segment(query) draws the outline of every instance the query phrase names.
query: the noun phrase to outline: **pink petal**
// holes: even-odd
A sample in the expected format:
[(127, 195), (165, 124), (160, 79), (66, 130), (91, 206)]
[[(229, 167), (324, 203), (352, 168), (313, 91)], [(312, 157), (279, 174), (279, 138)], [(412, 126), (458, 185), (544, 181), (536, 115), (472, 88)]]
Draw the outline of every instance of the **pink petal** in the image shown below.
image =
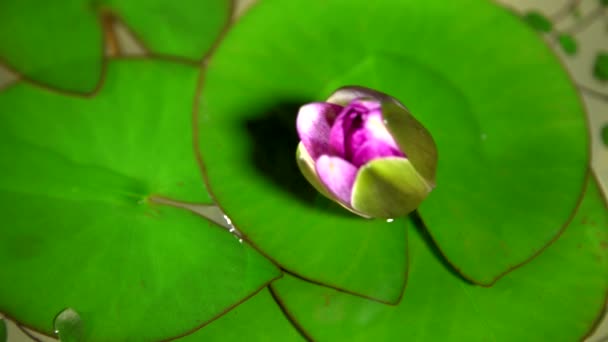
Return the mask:
[(347, 160), (352, 160), (355, 152), (368, 140), (373, 138), (372, 132), (367, 129), (365, 125), (370, 115), (375, 115), (381, 117), (381, 105), (378, 101), (354, 99), (342, 110), (336, 119), (331, 129), (329, 142), (330, 146), (330, 150), (334, 155), (342, 157)]
[(331, 128), (329, 143), (332, 154), (348, 160), (352, 157), (352, 146), (353, 142), (351, 141), (353, 137), (352, 133), (361, 128), (363, 123), (362, 119), (362, 115), (367, 112), (367, 108), (364, 107), (357, 104), (349, 104), (340, 112)]
[(382, 141), (384, 143), (396, 149), (400, 149), (392, 136), (386, 127), (382, 113), (380, 108), (376, 110), (372, 110), (364, 119), (363, 126), (366, 132), (366, 136), (370, 139)]
[(331, 125), (342, 108), (341, 106), (323, 102), (316, 102), (304, 105), (299, 110), (296, 121), (296, 125), (299, 137), (302, 143), (312, 158), (315, 160), (320, 156), (329, 152), (329, 140)]
[(355, 167), (360, 167), (375, 159), (379, 158), (388, 157), (405, 157), (405, 155), (398, 149), (380, 140), (371, 139), (364, 143), (354, 154), (352, 161)]
[(351, 205), (351, 197), (353, 185), (358, 171), (356, 167), (344, 159), (337, 157), (332, 157), (327, 155), (323, 155), (316, 161), (316, 171), (322, 183), (339, 201), (350, 207)]

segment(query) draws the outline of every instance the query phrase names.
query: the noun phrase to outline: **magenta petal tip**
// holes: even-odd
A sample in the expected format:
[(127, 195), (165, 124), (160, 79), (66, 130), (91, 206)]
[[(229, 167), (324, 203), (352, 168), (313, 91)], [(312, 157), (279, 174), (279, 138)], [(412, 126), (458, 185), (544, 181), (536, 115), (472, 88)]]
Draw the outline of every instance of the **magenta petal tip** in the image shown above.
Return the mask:
[(322, 102), (316, 102), (307, 104), (301, 107), (298, 113), (296, 121), (296, 126), (299, 137), (302, 143), (312, 158), (317, 159), (320, 155), (328, 153), (329, 148), (329, 133), (331, 129), (331, 125), (342, 107), (338, 105)]

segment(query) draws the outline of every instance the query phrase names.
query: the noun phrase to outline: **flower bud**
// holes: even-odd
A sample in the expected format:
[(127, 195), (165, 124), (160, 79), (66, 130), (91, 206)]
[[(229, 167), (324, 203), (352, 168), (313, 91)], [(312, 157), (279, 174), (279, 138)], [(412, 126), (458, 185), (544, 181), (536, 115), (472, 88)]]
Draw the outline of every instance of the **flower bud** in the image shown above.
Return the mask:
[(322, 194), (354, 213), (363, 217), (392, 218), (407, 215), (418, 207), (434, 187), (437, 156), (436, 145), (428, 132), (400, 102), (386, 94), (365, 87), (349, 86), (338, 89), (324, 102), (309, 103), (300, 108), (296, 124), (300, 140), (296, 153), (298, 165), (305, 178)]

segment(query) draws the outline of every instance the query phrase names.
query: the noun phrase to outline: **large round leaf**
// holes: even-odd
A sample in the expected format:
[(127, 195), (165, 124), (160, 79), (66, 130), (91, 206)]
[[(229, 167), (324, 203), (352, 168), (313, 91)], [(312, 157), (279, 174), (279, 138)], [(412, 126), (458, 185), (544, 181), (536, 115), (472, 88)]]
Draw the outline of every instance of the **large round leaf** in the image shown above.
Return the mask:
[(274, 300), (270, 290), (264, 289), (257, 294), (229, 312), (206, 326), (178, 340), (180, 342), (215, 342), (245, 341), (256, 342), (276, 341), (287, 342), (304, 342), (305, 340), (286, 317)]
[[(226, 37), (211, 60), (203, 92), (199, 126), (202, 133), (201, 148), (210, 186), (220, 203), (258, 246), (272, 257), (294, 269), (303, 269), (308, 261), (326, 242), (329, 234), (358, 234), (356, 228), (340, 230), (335, 222), (310, 223), (323, 217), (319, 210), (299, 203), (306, 195), (292, 193), (285, 179), (295, 179), (297, 172), (289, 165), (297, 142), (292, 129), (297, 106), (309, 100), (322, 100), (339, 86), (355, 84), (376, 88), (400, 99), (429, 130), (436, 140), (439, 154), (436, 188), (419, 210), (442, 252), (462, 274), (478, 283), (490, 284), (504, 273), (529, 259), (556, 237), (571, 216), (583, 188), (588, 158), (584, 114), (574, 88), (555, 57), (530, 28), (509, 12), (485, 0), (444, 1), (384, 0), (374, 2), (333, 0), (316, 3), (304, 0), (268, 1), (254, 6)], [(353, 252), (340, 247), (326, 254), (326, 259), (341, 259)], [(283, 115), (270, 115), (275, 106), (282, 103), (292, 104)], [(386, 271), (379, 264), (376, 270), (367, 273), (371, 279)], [(374, 227), (373, 239), (379, 239), (384, 229)], [(268, 170), (255, 165), (262, 158)], [(314, 236), (314, 244), (309, 242), (308, 235)], [(239, 210), (247, 204), (251, 210)]]
[(324, 341), (577, 341), (589, 332), (605, 304), (608, 285), (608, 212), (595, 182), (589, 184), (589, 188), (576, 216), (564, 234), (542, 254), (527, 264), (507, 275), (490, 288), (473, 285), (464, 281), (446, 265), (430, 240), (416, 228), (410, 235), (410, 277), (402, 302), (396, 307), (387, 306), (287, 277), (273, 283), (273, 287), (289, 313), (315, 340)]
[(0, 59), (31, 80), (64, 90), (85, 93), (94, 91), (100, 81), (103, 65), (103, 37), (101, 23), (102, 12), (109, 12), (120, 17), (132, 28), (145, 46), (154, 54), (168, 55), (194, 60), (200, 59), (214, 41), (230, 15), (230, 0), (182, 1), (178, 3), (165, 0), (85, 0), (42, 2), (34, 0), (5, 0), (0, 2)]
[(95, 98), (87, 99), (66, 97), (23, 83), (11, 86), (0, 94), (0, 215), (4, 222), (0, 227), (0, 310), (23, 323), (46, 333), (52, 333), (54, 317), (69, 306), (82, 318), (83, 338), (87, 341), (158, 340), (181, 334), (216, 317), (279, 275), (277, 268), (247, 245), (241, 243), (226, 231), (187, 211), (155, 204), (154, 197), (160, 196), (199, 202), (209, 202), (192, 149), (191, 109), (198, 69), (164, 62), (128, 60), (110, 62), (104, 88)]

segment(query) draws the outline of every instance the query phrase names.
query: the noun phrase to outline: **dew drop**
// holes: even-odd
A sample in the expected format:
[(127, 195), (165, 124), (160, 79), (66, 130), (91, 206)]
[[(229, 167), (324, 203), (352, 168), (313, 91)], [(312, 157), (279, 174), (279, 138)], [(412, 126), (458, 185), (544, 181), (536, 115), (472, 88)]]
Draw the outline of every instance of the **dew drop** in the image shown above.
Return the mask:
[(391, 223), (395, 220), (393, 218), (389, 218), (385, 221), (388, 223)]
[(236, 228), (232, 223), (232, 222), (228, 216), (224, 214), (223, 217), (226, 223), (226, 227), (227, 227), (229, 232), (240, 242), (238, 243), (242, 243), (242, 235), (240, 231), (236, 229)]
[(77, 342), (82, 341), (82, 322), (79, 314), (75, 310), (71, 308), (67, 308), (57, 315), (54, 321), (54, 329), (55, 333), (58, 337), (61, 342)]
[(231, 226), (232, 224), (232, 223), (230, 219), (227, 215), (223, 215), (225, 222), (226, 220), (227, 225)]

